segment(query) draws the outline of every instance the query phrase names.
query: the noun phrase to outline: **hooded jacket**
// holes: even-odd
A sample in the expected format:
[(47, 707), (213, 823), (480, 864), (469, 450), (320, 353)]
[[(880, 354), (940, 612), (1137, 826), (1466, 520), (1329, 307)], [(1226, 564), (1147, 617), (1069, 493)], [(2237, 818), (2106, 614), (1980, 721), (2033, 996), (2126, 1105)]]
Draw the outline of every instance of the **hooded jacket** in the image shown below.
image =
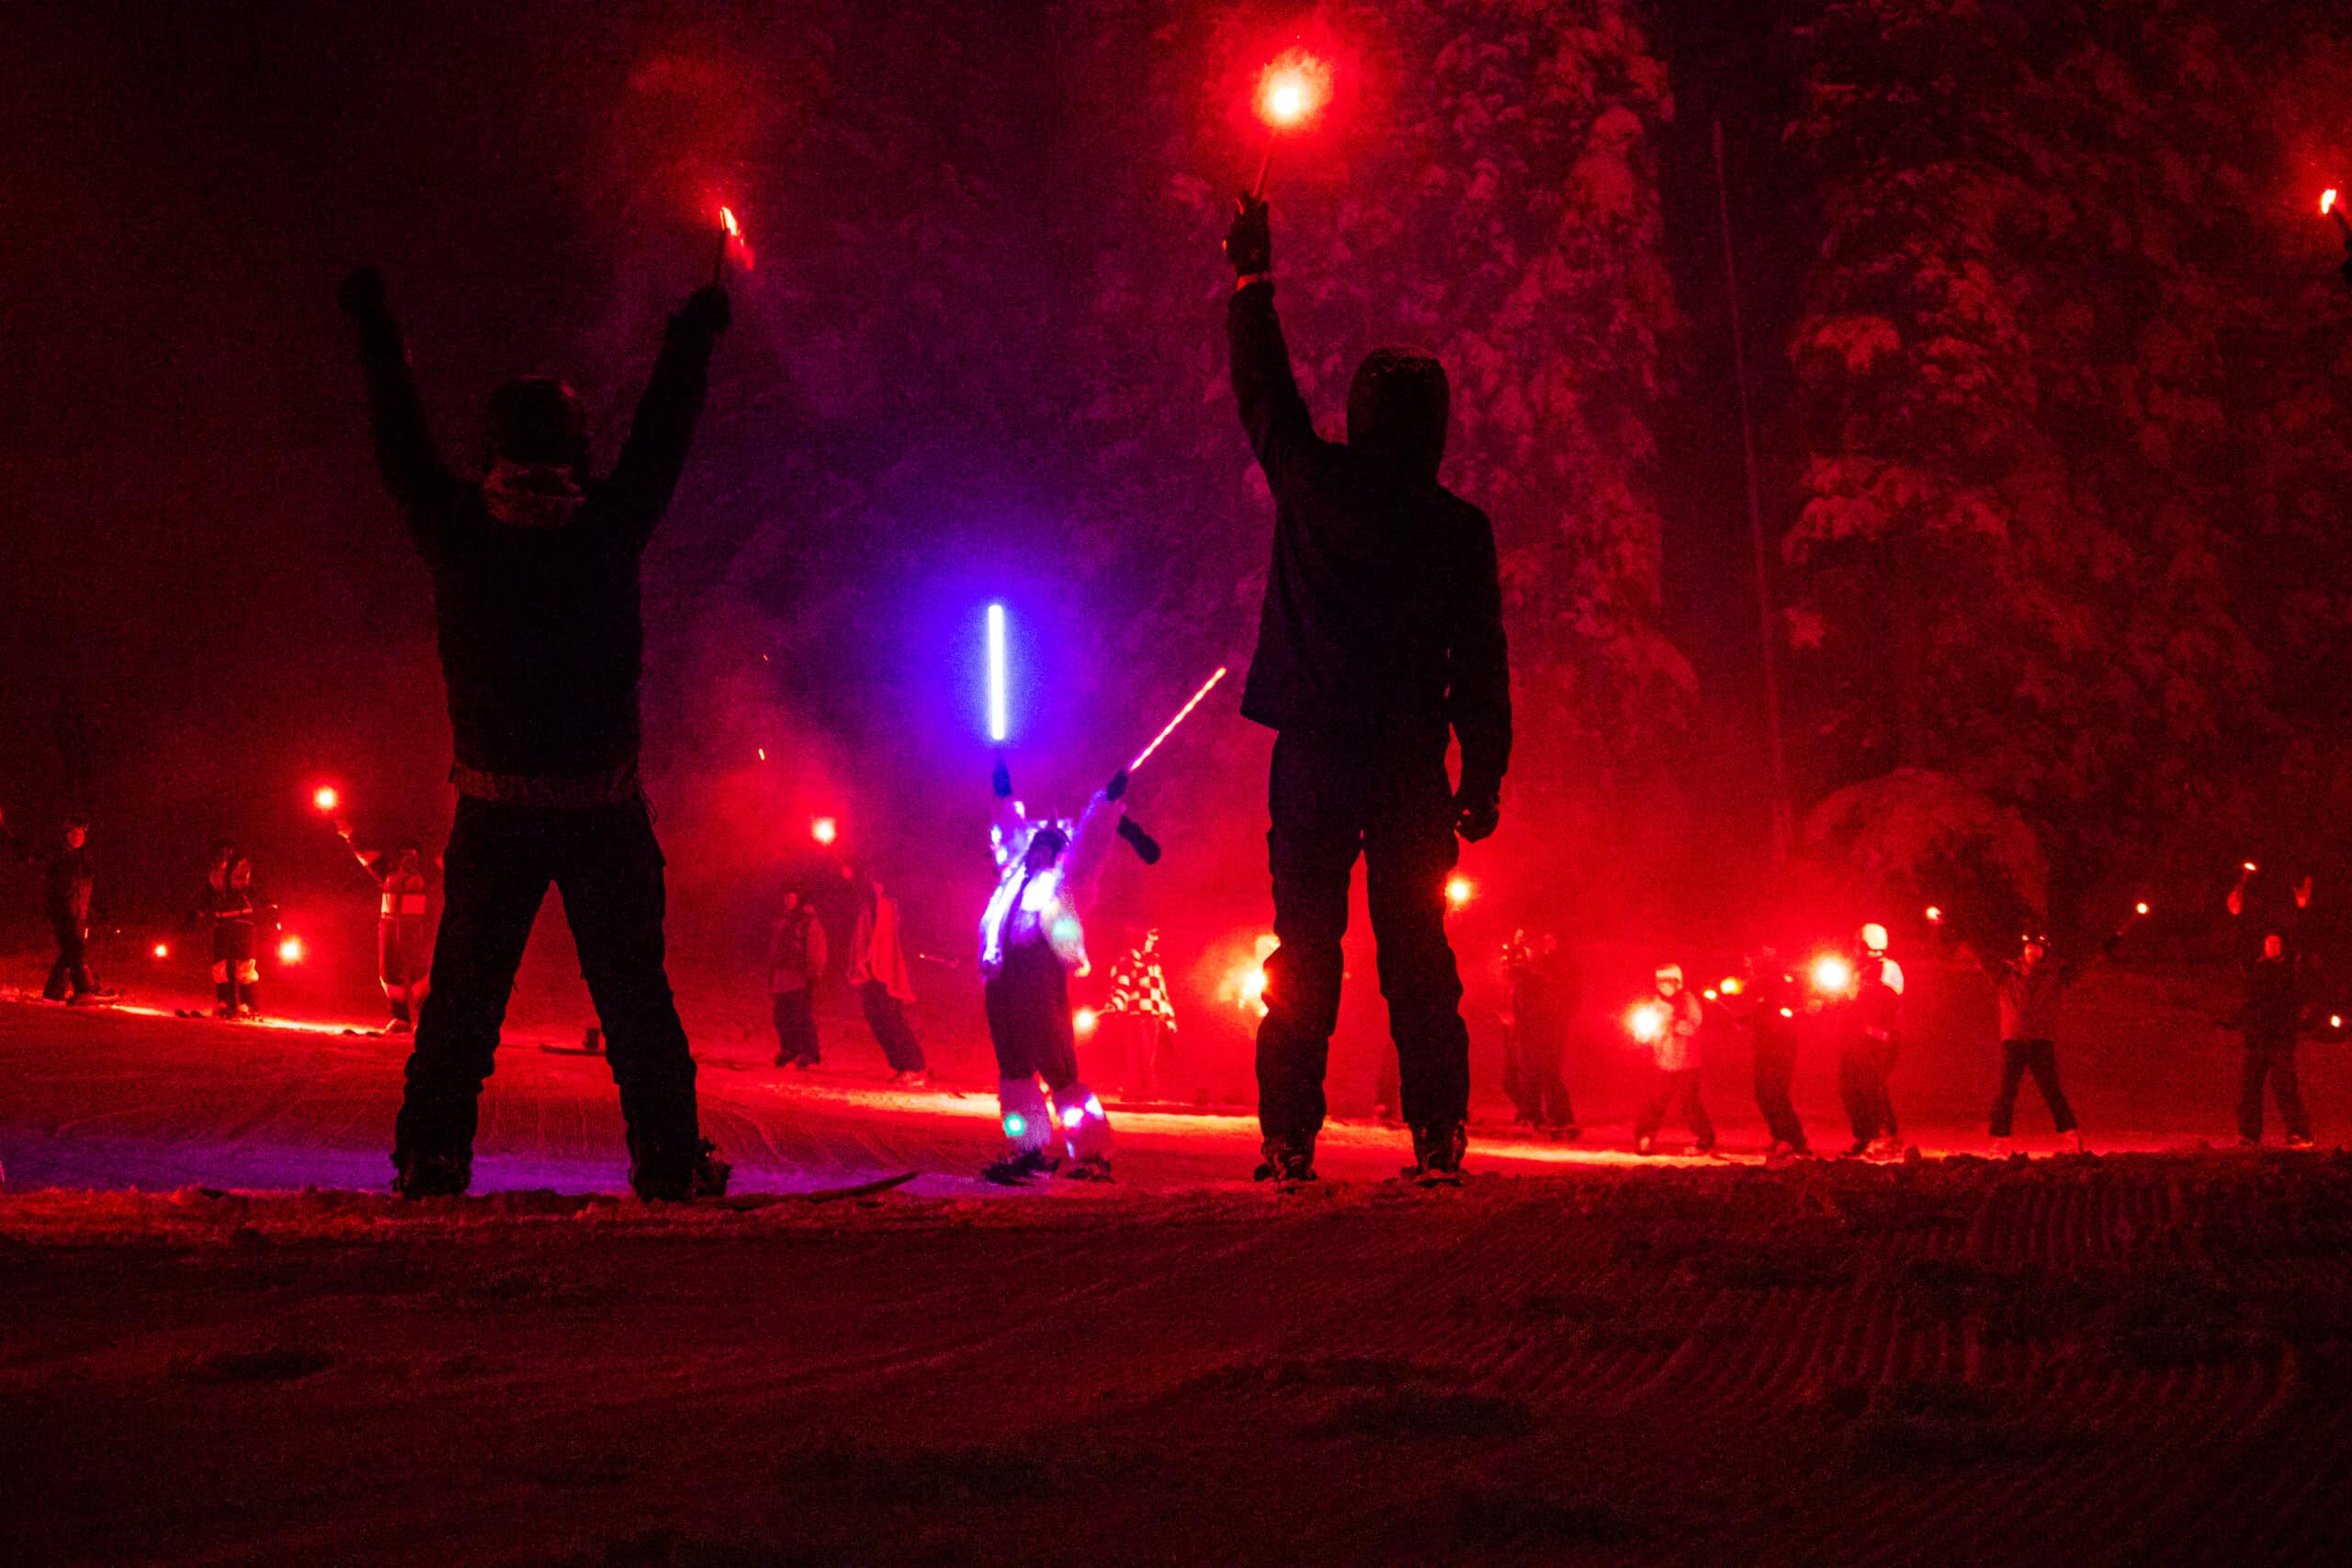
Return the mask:
[(577, 502), (552, 513), (514, 500), (536, 497), (545, 476), (519, 475), (504, 463), (493, 469), (492, 488), (458, 478), (443, 464), (430, 434), (397, 325), (379, 309), (357, 322), (379, 468), (431, 576), (460, 794), (555, 806), (599, 806), (635, 796), (639, 735), (639, 684), (642, 661), (639, 559), (676, 487), (705, 396), (708, 360), (725, 313), (689, 308), (673, 318), (614, 471), (604, 479), (580, 478)]
[[(1001, 969), (1007, 937), (1034, 929), (1069, 971), (1083, 976), (1091, 967), (1084, 946), (1082, 915), (1091, 901), (1124, 807), (1098, 790), (1075, 825), (1050, 818), (1027, 819), (1019, 802), (1000, 795), (993, 800), (990, 840), (1000, 879), (984, 911), (980, 928), (980, 964), (984, 978), (993, 979)], [(1051, 867), (1031, 874), (1025, 864), (1030, 842), (1040, 829), (1050, 827), (1066, 836), (1068, 846)]]
[(1493, 529), (1485, 514), (1436, 481), (1444, 442), (1444, 396), (1406, 361), (1369, 362), (1351, 399), (1349, 444), (1322, 441), (1295, 383), (1267, 279), (1237, 288), (1227, 307), (1232, 378), (1240, 417), (1275, 501), (1275, 532), (1258, 640), (1242, 702), (1243, 716), (1271, 728), (1444, 749), (1449, 728), (1462, 743), (1464, 796), (1490, 799), (1498, 793), (1512, 745), (1508, 663)]

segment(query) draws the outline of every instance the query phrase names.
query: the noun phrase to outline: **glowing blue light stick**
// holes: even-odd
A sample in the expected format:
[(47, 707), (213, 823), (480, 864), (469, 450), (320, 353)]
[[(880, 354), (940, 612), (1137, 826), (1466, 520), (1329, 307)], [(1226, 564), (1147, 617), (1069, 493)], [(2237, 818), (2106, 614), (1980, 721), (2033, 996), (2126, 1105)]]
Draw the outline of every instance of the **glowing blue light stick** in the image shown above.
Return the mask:
[(987, 613), (987, 646), (989, 693), (988, 722), (990, 740), (1001, 744), (1007, 737), (1006, 659), (1006, 632), (1004, 610), (1001, 604), (990, 604)]

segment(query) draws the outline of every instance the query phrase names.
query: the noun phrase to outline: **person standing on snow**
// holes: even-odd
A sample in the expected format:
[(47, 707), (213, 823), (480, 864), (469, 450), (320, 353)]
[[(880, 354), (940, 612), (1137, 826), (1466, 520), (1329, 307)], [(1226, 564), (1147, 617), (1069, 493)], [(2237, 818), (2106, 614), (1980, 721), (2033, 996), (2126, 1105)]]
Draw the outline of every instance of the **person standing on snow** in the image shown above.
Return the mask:
[[(59, 848), (45, 854), (16, 842), (19, 858), (43, 869), (43, 914), (51, 928), (57, 952), (42, 992), (44, 999), (82, 1004), (115, 999), (119, 992), (101, 987), (87, 960), (88, 929), (95, 891), (96, 862), (88, 848), (88, 818), (74, 814), (61, 824)], [(0, 814), (0, 831), (15, 838)]]
[(404, 839), (389, 852), (366, 851), (356, 845), (350, 822), (339, 816), (334, 818), (335, 832), (379, 889), (379, 983), (385, 994), (390, 1016), (387, 1034), (411, 1034), (429, 985), (429, 892), (422, 842)]
[(1747, 1028), (1751, 1037), (1754, 1097), (1773, 1142), (1767, 1156), (1767, 1168), (1777, 1168), (1812, 1156), (1809, 1142), (1792, 1102), (1792, 1090), (1799, 1044), (1798, 1015), (1806, 1006), (1798, 982), (1781, 965), (1777, 949), (1766, 944), (1747, 960), (1736, 992), (1727, 981), (1718, 1003), (1733, 1020)]
[(1645, 1041), (1653, 1054), (1654, 1072), (1651, 1090), (1634, 1122), (1635, 1153), (1645, 1156), (1655, 1152), (1655, 1136), (1663, 1126), (1670, 1102), (1676, 1107), (1693, 1136), (1697, 1154), (1711, 1155), (1716, 1151), (1715, 1131), (1702, 1100), (1698, 1037), (1703, 1023), (1703, 1010), (1698, 998), (1688, 990), (1682, 967), (1668, 963), (1655, 971), (1656, 999), (1643, 1004)]
[(2309, 1116), (2301, 1091), (2295, 1053), (2301, 1024), (2302, 999), (2296, 956), (2283, 934), (2274, 931), (2265, 935), (2259, 953), (2247, 966), (2242, 1022), (2244, 1051), (2238, 1115), (2241, 1145), (2258, 1146), (2262, 1134), (2266, 1080), (2275, 1097), (2290, 1148), (2309, 1148), (2312, 1143)]
[(901, 912), (899, 901), (886, 891), (880, 879), (868, 871), (850, 873), (859, 890), (859, 904), (845, 976), (858, 997), (865, 1020), (891, 1068), (895, 1085), (919, 1088), (928, 1082), (927, 1067), (920, 1039), (906, 1011), (916, 999), (903, 943)]
[(215, 1016), (224, 1019), (251, 1019), (258, 1016), (257, 908), (253, 893), (253, 863), (224, 840), (217, 840), (212, 847), (206, 881), (191, 918), (208, 926), (211, 958), (210, 972), (216, 989)]
[(787, 888), (783, 895), (783, 908), (773, 931), (766, 963), (773, 1020), (778, 1043), (775, 1065), (806, 1070), (820, 1066), (820, 1049), (813, 1011), (814, 990), (828, 964), (827, 940), (822, 923), (798, 888)]
[(673, 318), (615, 468), (602, 479), (591, 475), (583, 408), (570, 388), (549, 377), (508, 381), (490, 400), (489, 472), (478, 481), (451, 473), (436, 452), (379, 275), (365, 267), (345, 278), (338, 296), (357, 333), (381, 474), (431, 577), (455, 748), (456, 818), (445, 855), (445, 908), (394, 1135), (395, 1191), (413, 1198), (463, 1192), (469, 1186), (480, 1090), (490, 1074), (514, 974), (548, 884), (558, 886), (605, 1035), (628, 1129), (631, 1189), (649, 1201), (722, 1195), (730, 1169), (699, 1131), (693, 1059), (664, 969), (664, 867), (639, 778), (641, 558), (679, 480), (704, 400), (711, 351), (730, 320), (727, 295), (717, 284), (696, 290)]
[[(1078, 820), (1029, 818), (1013, 795), (1009, 767), (1000, 760), (992, 770), (991, 847), (999, 876), (979, 929), (984, 1010), (998, 1065), (1001, 1121), (1011, 1147), (981, 1173), (989, 1181), (1014, 1186), (1052, 1171), (1078, 1179), (1109, 1179), (1112, 1128), (1099, 1099), (1080, 1077), (1068, 981), (1089, 972), (1082, 926), (1113, 835), (1127, 839), (1148, 864), (1159, 859), (1159, 847), (1126, 817), (1121, 804), (1129, 780), (1124, 770), (1092, 797)], [(1058, 1142), (1069, 1163), (1052, 1150)]]
[(1562, 1072), (1566, 1037), (1581, 1000), (1579, 976), (1552, 932), (1544, 932), (1531, 939), (1519, 931), (1505, 949), (1505, 971), (1510, 986), (1510, 1014), (1508, 1024), (1504, 1089), (1514, 1104), (1518, 1122), (1573, 1139), (1580, 1135)]
[[(1415, 1157), (1406, 1174), (1425, 1181), (1459, 1181), (1469, 1097), (1468, 1034), (1460, 1012), (1462, 984), (1445, 930), (1444, 884), (1459, 855), (1455, 837), (1476, 842), (1494, 832), (1512, 739), (1508, 665), (1493, 531), (1485, 514), (1438, 483), (1451, 406), (1444, 367), (1427, 354), (1385, 347), (1364, 357), (1349, 389), (1346, 444), (1320, 439), (1295, 379), (1274, 305), (1268, 207), (1243, 195), (1224, 243), (1238, 279), (1227, 309), (1232, 378), (1239, 417), (1275, 502), (1272, 558), (1241, 714), (1277, 731), (1270, 779), (1270, 855), (1278, 947), (1267, 963), (1266, 1007), (1256, 1042), (1264, 1178), (1287, 1187), (1312, 1179), (1315, 1144), (1326, 1116), (1325, 1077), (1343, 974), (1341, 944), (1354, 862), (1365, 860), (1369, 907)], [(1447, 777), (1449, 732), (1464, 757), (1458, 788)]]
[(1114, 962), (1110, 972), (1109, 994), (1102, 1010), (1102, 1020), (1114, 1022), (1125, 1053), (1125, 1089), (1129, 1096), (1148, 1100), (1159, 1096), (1158, 1067), (1164, 1046), (1177, 1032), (1176, 1020), (1158, 951), (1161, 934), (1156, 927), (1147, 931), (1140, 943)]
[(1837, 1002), (1840, 1048), (1839, 1077), (1841, 1096), (1849, 1115), (1853, 1140), (1843, 1157), (1894, 1158), (1903, 1147), (1888, 1084), (1899, 1049), (1901, 1011), (1905, 980), (1901, 965), (1889, 956), (1886, 928), (1872, 922), (1862, 927), (1858, 936), (1849, 991)]
[(2016, 957), (2007, 960), (1982, 959), (1982, 965), (1996, 986), (2003, 1058), (2002, 1074), (1989, 1119), (1989, 1132), (2004, 1154), (2009, 1152), (2016, 1100), (2024, 1077), (2030, 1072), (2051, 1112), (2057, 1134), (2071, 1137), (2076, 1153), (2084, 1149), (2078, 1122), (2059, 1081), (2055, 1043), (2064, 995), (2093, 962), (2114, 952), (2121, 932), (2098, 944), (2083, 946), (2064, 960), (2052, 958), (2047, 937), (2030, 932), (2021, 938)]

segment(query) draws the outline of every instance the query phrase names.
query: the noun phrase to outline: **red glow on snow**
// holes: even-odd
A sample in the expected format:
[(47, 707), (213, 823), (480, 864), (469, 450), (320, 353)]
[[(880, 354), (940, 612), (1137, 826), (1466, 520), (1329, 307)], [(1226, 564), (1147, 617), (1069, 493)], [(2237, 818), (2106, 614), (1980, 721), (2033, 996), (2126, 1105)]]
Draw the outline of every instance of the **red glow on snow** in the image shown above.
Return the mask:
[(322, 785), (316, 789), (313, 795), (313, 803), (317, 809), (323, 813), (334, 811), (339, 805), (339, 791), (332, 785)]
[(288, 936), (278, 943), (277, 953), (281, 962), (288, 964), (297, 964), (302, 962), (306, 955), (305, 945), (300, 937)]
[(1287, 51), (1266, 67), (1260, 78), (1256, 106), (1261, 118), (1272, 129), (1294, 128), (1317, 111), (1330, 98), (1331, 73), (1328, 62), (1297, 48)]
[(832, 845), (839, 838), (839, 825), (837, 819), (830, 816), (817, 818), (811, 822), (810, 830), (812, 839), (820, 845)]

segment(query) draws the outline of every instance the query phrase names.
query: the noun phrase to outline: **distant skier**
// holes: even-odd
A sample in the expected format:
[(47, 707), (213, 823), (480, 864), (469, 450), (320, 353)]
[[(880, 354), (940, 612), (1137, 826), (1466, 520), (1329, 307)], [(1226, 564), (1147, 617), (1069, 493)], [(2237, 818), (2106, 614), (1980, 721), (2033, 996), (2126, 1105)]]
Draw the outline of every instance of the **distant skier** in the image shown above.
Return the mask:
[(338, 836), (379, 889), (379, 971), (390, 1014), (388, 1034), (411, 1034), (429, 987), (430, 941), (429, 913), (430, 897), (422, 842), (413, 839), (401, 840), (388, 852), (365, 850), (355, 844), (351, 824), (339, 815), (333, 821)]
[(2256, 957), (2247, 965), (2242, 1021), (2244, 1050), (2238, 1114), (2240, 1143), (2248, 1147), (2259, 1145), (2263, 1129), (2265, 1083), (2268, 1083), (2286, 1130), (2286, 1146), (2296, 1149), (2312, 1147), (2311, 1122), (2300, 1089), (2295, 1050), (2301, 1025), (2302, 998), (2295, 953), (2282, 932), (2267, 932)]
[(256, 924), (261, 913), (254, 899), (253, 862), (223, 840), (213, 844), (204, 886), (190, 917), (207, 930), (211, 955), (210, 973), (216, 990), (215, 1016), (225, 1019), (252, 1019), (259, 1016), (258, 969)]
[(82, 1004), (112, 1000), (119, 994), (100, 985), (89, 964), (87, 954), (89, 924), (97, 867), (88, 846), (89, 822), (78, 814), (67, 817), (61, 825), (58, 847), (47, 852), (33, 850), (17, 840), (0, 814), (0, 832), (7, 832), (21, 860), (43, 872), (43, 917), (50, 923), (57, 952), (42, 992), (44, 999)]
[[(1325, 1119), (1328, 1047), (1339, 1016), (1350, 886), (1356, 859), (1365, 859), (1369, 908), (1415, 1156), (1406, 1174), (1425, 1181), (1459, 1181), (1469, 1100), (1469, 1037), (1459, 1010), (1462, 987), (1444, 926), (1444, 884), (1459, 855), (1455, 837), (1476, 842), (1495, 831), (1511, 739), (1509, 673), (1493, 531), (1485, 514), (1438, 483), (1451, 407), (1444, 367), (1424, 353), (1384, 347), (1363, 358), (1349, 389), (1346, 445), (1320, 439), (1296, 385), (1274, 307), (1268, 207), (1245, 194), (1224, 243), (1238, 280), (1227, 307), (1230, 368), (1239, 416), (1275, 502), (1272, 556), (1242, 715), (1277, 731), (1270, 780), (1270, 852), (1276, 937), (1256, 1047), (1264, 1178), (1286, 1186), (1311, 1179), (1316, 1141)], [(1449, 734), (1462, 746), (1460, 785), (1447, 780)]]
[(905, 1087), (919, 1087), (928, 1082), (927, 1066), (919, 1037), (906, 1011), (916, 999), (903, 942), (900, 905), (870, 871), (851, 873), (858, 893), (858, 908), (846, 968), (847, 982), (857, 994), (865, 1019), (893, 1072), (893, 1082)]
[(1159, 1064), (1167, 1043), (1177, 1033), (1177, 1022), (1159, 953), (1161, 932), (1154, 927), (1111, 967), (1108, 995), (1102, 1010), (1102, 1021), (1113, 1027), (1124, 1049), (1125, 1066), (1124, 1088), (1129, 1096), (1146, 1100), (1159, 1098)]
[(1839, 1082), (1853, 1139), (1844, 1157), (1895, 1158), (1904, 1152), (1897, 1120), (1888, 1084), (1901, 1044), (1901, 1010), (1906, 981), (1900, 964), (1889, 955), (1886, 928), (1872, 922), (1862, 927), (1857, 938), (1849, 990), (1838, 1002), (1835, 1014), (1839, 1031)]
[(820, 1066), (820, 1049), (813, 1011), (814, 990), (828, 964), (827, 939), (822, 922), (797, 888), (787, 888), (783, 895), (783, 907), (772, 934), (767, 963), (773, 1021), (778, 1043), (775, 1065), (806, 1070)]
[(1715, 1130), (1702, 1100), (1698, 1037), (1703, 1023), (1703, 1010), (1698, 998), (1689, 992), (1681, 965), (1668, 963), (1658, 967), (1655, 976), (1655, 999), (1643, 1005), (1645, 1042), (1652, 1051), (1654, 1066), (1651, 1089), (1634, 1122), (1635, 1153), (1645, 1156), (1655, 1152), (1655, 1136), (1662, 1127), (1671, 1103), (1678, 1111), (1693, 1135), (1697, 1154), (1713, 1155), (1716, 1148)]
[(641, 557), (679, 479), (703, 402), (712, 346), (729, 322), (727, 295), (716, 285), (697, 290), (674, 316), (611, 475), (593, 477), (582, 406), (570, 388), (548, 377), (507, 382), (490, 400), (489, 473), (477, 482), (451, 473), (435, 450), (379, 275), (366, 267), (345, 279), (338, 298), (356, 328), (382, 476), (431, 574), (455, 748), (456, 818), (445, 855), (445, 908), (394, 1138), (395, 1190), (411, 1197), (461, 1193), (469, 1187), (481, 1089), (491, 1070), (514, 977), (548, 884), (560, 888), (621, 1096), (634, 1191), (651, 1201), (723, 1194), (730, 1169), (700, 1134), (692, 1057), (664, 969), (664, 866), (639, 779)]
[(1507, 1031), (1504, 1088), (1514, 1105), (1518, 1123), (1574, 1138), (1580, 1135), (1562, 1072), (1567, 1030), (1581, 1002), (1580, 976), (1553, 933), (1544, 931), (1532, 938), (1518, 931), (1505, 949), (1505, 971), (1510, 986), (1510, 1015)]
[(1113, 836), (1125, 837), (1150, 862), (1159, 851), (1123, 812), (1127, 775), (1123, 772), (1094, 795), (1078, 820), (1028, 817), (1013, 794), (1008, 767), (999, 761), (990, 775), (993, 805), (990, 839), (999, 878), (979, 926), (984, 1010), (1000, 1071), (1000, 1111), (1009, 1150), (982, 1172), (987, 1180), (1013, 1186), (1051, 1171), (1081, 1180), (1109, 1179), (1112, 1127), (1098, 1097), (1080, 1077), (1068, 981), (1090, 971), (1081, 926)]

